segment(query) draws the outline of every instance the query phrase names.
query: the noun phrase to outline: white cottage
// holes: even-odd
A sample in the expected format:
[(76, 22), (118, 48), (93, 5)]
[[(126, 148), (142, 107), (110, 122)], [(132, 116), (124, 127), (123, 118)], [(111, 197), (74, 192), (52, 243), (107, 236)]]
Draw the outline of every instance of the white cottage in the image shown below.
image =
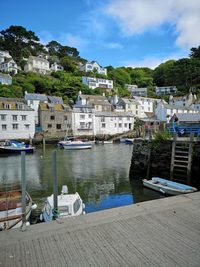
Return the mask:
[(0, 104), (0, 140), (13, 139), (26, 139), (33, 138), (35, 133), (34, 111), (34, 110), (29, 107), (21, 101), (19, 101), (11, 99), (2, 99), (1, 97)]
[(82, 71), (89, 72), (93, 72), (91, 71), (95, 72), (95, 71), (99, 74), (107, 75), (107, 69), (102, 67), (95, 61), (90, 61), (92, 62), (88, 62), (80, 66), (79, 69)]
[(6, 59), (2, 62), (0, 64), (0, 71), (8, 73), (17, 74), (18, 70), (18, 67), (15, 61), (11, 58), (8, 58)]
[(29, 57), (26, 64), (24, 68), (24, 71), (29, 72), (34, 72), (42, 74), (48, 74), (50, 71), (49, 65), (49, 61), (46, 59), (41, 57), (29, 56)]
[(103, 79), (104, 78), (89, 77), (83, 76), (82, 79), (82, 83), (86, 85), (91, 89), (100, 88), (104, 88), (108, 90), (109, 91), (113, 89), (113, 80)]

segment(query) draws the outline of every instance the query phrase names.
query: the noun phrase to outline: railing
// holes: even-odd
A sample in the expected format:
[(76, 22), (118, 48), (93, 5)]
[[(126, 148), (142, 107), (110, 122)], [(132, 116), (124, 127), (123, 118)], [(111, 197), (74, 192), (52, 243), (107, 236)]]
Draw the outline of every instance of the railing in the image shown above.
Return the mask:
[(173, 133), (174, 132), (176, 132), (181, 135), (190, 135), (192, 133), (197, 136), (200, 136), (200, 125), (196, 126), (192, 125), (190, 126), (186, 125), (188, 126), (183, 125), (179, 125), (176, 127), (176, 131), (174, 131), (174, 128), (173, 127), (169, 127), (167, 128), (169, 132)]

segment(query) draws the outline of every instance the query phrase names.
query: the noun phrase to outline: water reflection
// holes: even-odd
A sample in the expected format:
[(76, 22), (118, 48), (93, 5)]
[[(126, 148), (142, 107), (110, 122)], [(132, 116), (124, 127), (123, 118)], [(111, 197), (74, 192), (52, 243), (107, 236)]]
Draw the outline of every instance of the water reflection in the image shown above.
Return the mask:
[[(121, 206), (127, 203), (127, 199), (133, 203), (133, 197), (135, 202), (160, 197), (159, 193), (154, 194), (154, 192), (147, 194), (139, 184), (130, 184), (129, 179), (129, 171), (132, 154), (132, 145), (115, 144), (111, 145), (94, 146), (91, 150), (73, 151), (57, 149), (58, 190), (60, 192), (63, 184), (67, 184), (70, 193), (78, 192), (85, 203), (93, 206), (93, 210), (109, 207), (108, 201), (111, 207), (117, 206), (121, 204)], [(31, 155), (26, 155), (26, 169), (27, 189), (36, 203), (41, 207), (45, 198), (53, 193), (52, 163), (51, 159), (52, 151), (57, 148), (50, 146), (46, 146), (45, 152), (41, 147), (37, 147), (36, 152)], [(21, 171), (21, 156), (10, 156), (8, 157), (0, 157), (0, 183), (6, 182), (7, 183), (20, 183)]]

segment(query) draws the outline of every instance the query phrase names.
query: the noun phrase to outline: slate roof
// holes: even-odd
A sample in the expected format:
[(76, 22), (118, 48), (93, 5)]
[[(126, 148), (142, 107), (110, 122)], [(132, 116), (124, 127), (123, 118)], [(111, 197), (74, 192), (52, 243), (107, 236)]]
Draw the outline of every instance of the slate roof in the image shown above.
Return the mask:
[(196, 114), (182, 114), (176, 113), (176, 117), (178, 118), (179, 122), (194, 122), (198, 123), (196, 122), (200, 123), (200, 113)]
[(40, 106), (40, 110), (45, 111), (47, 111), (51, 109), (52, 107), (54, 111), (66, 111), (67, 108), (67, 111), (71, 111), (71, 109), (68, 105), (62, 104), (58, 104), (44, 103), (40, 103), (39, 108)]
[(109, 102), (107, 98), (108, 97), (97, 95), (81, 95), (80, 98), (82, 99), (86, 99), (86, 100), (89, 104), (98, 105), (107, 105), (112, 106)]
[(47, 96), (48, 102), (54, 104), (63, 104), (63, 100), (62, 97), (52, 96)]
[(25, 100), (36, 100), (43, 101), (47, 101), (47, 96), (43, 94), (32, 93), (28, 93), (26, 94), (25, 95)]
[(164, 107), (168, 109), (172, 109), (183, 110), (192, 110), (192, 111), (196, 110), (196, 109), (189, 107), (183, 106), (185, 107), (181, 106), (177, 106), (168, 104), (164, 104)]

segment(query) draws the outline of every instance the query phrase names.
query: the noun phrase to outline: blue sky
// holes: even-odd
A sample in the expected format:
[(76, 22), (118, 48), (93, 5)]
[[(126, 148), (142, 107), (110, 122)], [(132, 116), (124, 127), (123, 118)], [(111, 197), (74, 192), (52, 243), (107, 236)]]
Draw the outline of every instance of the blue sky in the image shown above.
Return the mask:
[(53, 40), (57, 41), (64, 45), (76, 47), (80, 53), (80, 56), (89, 60), (94, 60), (98, 61), (100, 65), (105, 66), (111, 65), (115, 67), (122, 66), (145, 66), (153, 68), (169, 59), (176, 59), (188, 56), (191, 47), (196, 47), (200, 45), (200, 36), (199, 32), (200, 18), (200, 0), (170, 0), (166, 1), (154, 0), (50, 0), (0, 0), (0, 9), (5, 11), (1, 12), (0, 21), (0, 30), (8, 28), (11, 25), (20, 25), (29, 30), (33, 30), (43, 43)]

